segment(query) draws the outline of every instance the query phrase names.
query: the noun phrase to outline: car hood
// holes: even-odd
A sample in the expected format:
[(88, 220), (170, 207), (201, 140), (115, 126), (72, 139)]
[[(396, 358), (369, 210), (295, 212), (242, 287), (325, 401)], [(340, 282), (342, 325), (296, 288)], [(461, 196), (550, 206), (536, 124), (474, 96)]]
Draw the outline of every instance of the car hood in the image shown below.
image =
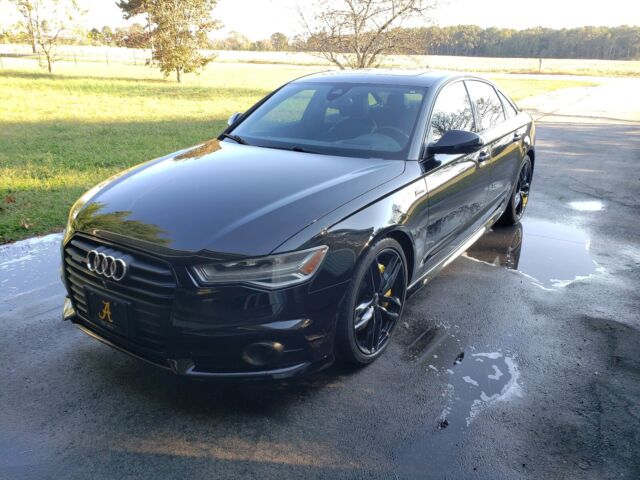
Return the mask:
[(82, 200), (73, 215), (72, 229), (95, 235), (142, 242), (154, 247), (187, 253), (213, 252), (243, 255), (266, 255), (290, 237), (328, 213), (353, 199), (401, 174), (406, 163), (402, 161), (338, 157), (255, 147), (214, 140), (204, 144), (148, 163), (124, 172), (104, 184), (89, 198)]

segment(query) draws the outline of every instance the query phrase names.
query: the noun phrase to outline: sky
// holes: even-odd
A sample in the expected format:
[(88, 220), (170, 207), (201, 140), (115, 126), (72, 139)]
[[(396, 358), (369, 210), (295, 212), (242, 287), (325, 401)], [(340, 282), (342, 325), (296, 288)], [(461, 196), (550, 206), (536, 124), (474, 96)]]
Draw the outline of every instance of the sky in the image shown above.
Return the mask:
[[(475, 24), (484, 27), (495, 26), (521, 29), (536, 26), (543, 26), (552, 28), (573, 27), (588, 25), (616, 26), (625, 24), (632, 25), (640, 25), (640, 0), (537, 0), (533, 2), (520, 2), (512, 0), (443, 0), (447, 3), (440, 7), (433, 16), (433, 24), (440, 25)], [(274, 31), (281, 31), (291, 38), (301, 32), (295, 6), (309, 4), (310, 0), (220, 0), (213, 15), (224, 24), (224, 29), (215, 36), (223, 36), (230, 31), (237, 31), (253, 40), (268, 38)], [(125, 25), (121, 12), (115, 4), (115, 0), (79, 0), (87, 11), (83, 22), (87, 28), (107, 26), (115, 27)], [(6, 1), (0, 0), (2, 11), (9, 7)]]

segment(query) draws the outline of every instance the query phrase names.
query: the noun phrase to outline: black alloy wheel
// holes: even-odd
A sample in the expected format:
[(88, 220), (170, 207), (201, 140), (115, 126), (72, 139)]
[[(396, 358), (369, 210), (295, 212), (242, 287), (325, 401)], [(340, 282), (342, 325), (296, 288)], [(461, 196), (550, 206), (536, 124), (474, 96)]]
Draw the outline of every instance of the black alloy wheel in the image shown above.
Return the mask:
[(349, 305), (349, 312), (345, 311), (339, 323), (337, 340), (339, 352), (344, 359), (357, 364), (368, 364), (380, 355), (388, 344), (392, 333), (401, 317), (406, 296), (407, 284), (406, 262), (401, 246), (393, 239), (384, 239), (373, 246), (368, 254), (364, 256), (358, 266), (345, 303)]
[(525, 156), (522, 164), (508, 205), (504, 213), (497, 223), (504, 225), (513, 225), (518, 223), (522, 219), (529, 200), (533, 171), (531, 161), (529, 157)]
[(524, 213), (528, 202), (531, 182), (531, 164), (530, 161), (524, 163), (520, 171), (514, 199), (514, 208), (516, 216), (520, 219)]

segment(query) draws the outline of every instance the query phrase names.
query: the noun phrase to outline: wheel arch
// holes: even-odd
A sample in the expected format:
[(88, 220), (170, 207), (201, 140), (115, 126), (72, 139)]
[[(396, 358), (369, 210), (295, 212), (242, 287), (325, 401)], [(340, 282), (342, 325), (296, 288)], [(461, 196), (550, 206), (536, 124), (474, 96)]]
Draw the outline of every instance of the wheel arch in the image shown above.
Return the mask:
[(531, 166), (533, 172), (535, 169), (535, 149), (532, 147), (530, 147), (527, 151), (526, 155), (529, 156), (529, 157), (531, 161)]
[(413, 242), (407, 233), (399, 229), (395, 229), (384, 233), (378, 238), (391, 238), (399, 243), (405, 256), (407, 263), (407, 283), (410, 285), (414, 270), (415, 255)]

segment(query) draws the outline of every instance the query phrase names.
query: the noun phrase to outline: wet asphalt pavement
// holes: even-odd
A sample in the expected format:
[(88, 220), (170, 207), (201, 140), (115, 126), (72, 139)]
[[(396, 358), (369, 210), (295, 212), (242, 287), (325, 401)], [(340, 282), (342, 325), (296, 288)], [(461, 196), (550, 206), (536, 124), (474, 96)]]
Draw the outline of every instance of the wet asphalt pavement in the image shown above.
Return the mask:
[(522, 228), (495, 229), (408, 302), (405, 317), (384, 357), (366, 369), (354, 370), (336, 366), (304, 381), (288, 384), (207, 384), (180, 379), (105, 347), (59, 320), (63, 291), (58, 279), (59, 238), (55, 236), (0, 249), (0, 479), (204, 478), (378, 478), (579, 479), (640, 478), (640, 109), (637, 101), (640, 80), (617, 80), (597, 88), (577, 89), (530, 101), (538, 117), (538, 147), (531, 201)]

